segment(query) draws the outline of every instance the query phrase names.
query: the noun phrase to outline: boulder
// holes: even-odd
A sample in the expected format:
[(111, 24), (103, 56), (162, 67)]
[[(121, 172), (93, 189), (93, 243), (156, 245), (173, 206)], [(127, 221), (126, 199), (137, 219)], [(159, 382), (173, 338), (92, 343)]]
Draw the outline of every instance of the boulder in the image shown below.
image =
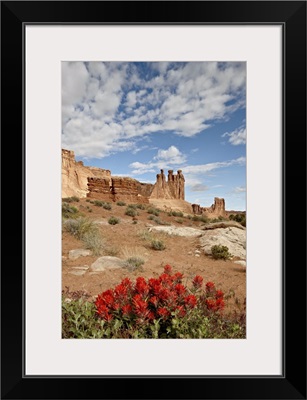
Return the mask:
[(104, 271), (108, 269), (116, 269), (123, 268), (124, 264), (124, 261), (119, 258), (111, 256), (101, 256), (103, 257), (99, 257), (92, 265), (91, 264), (90, 271), (95, 272), (100, 272)]
[(226, 228), (219, 228), (212, 230), (203, 231), (203, 234), (200, 238), (200, 243), (201, 247), (205, 254), (210, 255), (212, 246), (217, 245), (228, 246), (229, 251), (232, 255), (244, 260), (246, 259), (246, 231), (236, 227), (228, 227)]
[(151, 231), (162, 232), (171, 235), (181, 236), (186, 237), (198, 237), (202, 235), (203, 231), (202, 230), (189, 227), (178, 227), (174, 226), (170, 225), (172, 226), (156, 226), (149, 228), (150, 233)]

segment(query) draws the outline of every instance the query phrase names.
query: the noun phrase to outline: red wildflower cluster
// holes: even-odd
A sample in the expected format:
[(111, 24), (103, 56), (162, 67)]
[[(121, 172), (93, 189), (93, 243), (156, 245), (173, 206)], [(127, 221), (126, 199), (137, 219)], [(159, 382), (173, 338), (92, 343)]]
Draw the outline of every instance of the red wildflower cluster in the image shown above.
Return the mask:
[[(127, 277), (118, 285), (114, 289), (110, 289), (97, 296), (95, 303), (97, 314), (106, 321), (110, 321), (114, 318), (122, 318), (125, 320), (134, 321), (138, 324), (160, 319), (165, 321), (173, 315), (177, 315), (182, 318), (192, 309), (201, 306), (199, 302), (199, 297), (195, 294), (203, 286), (203, 278), (196, 275), (192, 282), (194, 290), (193, 294), (186, 286), (182, 284), (183, 274), (178, 272), (173, 274), (171, 265), (166, 265), (162, 274), (157, 278), (151, 278), (147, 280), (139, 276), (134, 284)], [(215, 284), (209, 281), (206, 285), (206, 295), (205, 300), (201, 303), (208, 309), (213, 311), (222, 310), (224, 306), (223, 292), (215, 289)]]

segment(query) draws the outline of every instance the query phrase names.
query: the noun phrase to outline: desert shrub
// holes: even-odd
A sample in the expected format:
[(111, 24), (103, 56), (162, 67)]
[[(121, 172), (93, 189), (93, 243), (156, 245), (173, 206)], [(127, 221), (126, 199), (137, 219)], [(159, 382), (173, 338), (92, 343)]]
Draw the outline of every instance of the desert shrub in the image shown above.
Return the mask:
[(99, 200), (95, 200), (92, 202), (95, 206), (99, 207), (103, 207), (104, 203), (104, 202)]
[(119, 249), (115, 246), (109, 246), (105, 247), (103, 253), (105, 254), (103, 255), (110, 256), (117, 256), (119, 253)]
[(127, 208), (130, 208), (136, 210), (137, 208), (137, 204), (128, 204)]
[(183, 222), (183, 220), (179, 218), (176, 218), (175, 221), (176, 222), (180, 224), (184, 223)]
[(145, 210), (146, 208), (144, 204), (137, 204), (136, 207), (141, 210)]
[(139, 257), (130, 257), (126, 260), (125, 261), (124, 268), (129, 269), (127, 270), (131, 272), (137, 270), (143, 271), (141, 270), (143, 270), (142, 266), (145, 262), (143, 258)]
[(191, 219), (194, 221), (202, 222), (204, 223), (208, 223), (210, 221), (208, 217), (201, 215), (197, 216), (199, 215), (194, 215)]
[(155, 216), (153, 215), (149, 215), (148, 218), (148, 220), (154, 220), (155, 218)]
[(150, 247), (154, 250), (156, 250), (161, 251), (165, 249), (166, 247), (163, 241), (155, 238), (153, 238), (150, 242)]
[(93, 255), (97, 256), (102, 254), (102, 251), (104, 246), (104, 242), (99, 231), (97, 230), (90, 230), (83, 235), (82, 240), (85, 245), (86, 248), (92, 251)]
[(65, 221), (64, 222), (64, 229), (68, 232), (70, 233), (78, 239), (82, 239), (83, 237), (86, 233), (92, 231), (90, 232), (98, 231), (98, 228), (96, 224), (88, 219), (83, 217), (80, 217), (76, 219), (69, 219)]
[(239, 214), (233, 215), (235, 214), (230, 214), (229, 217), (230, 220), (233, 220), (241, 224), (242, 226), (246, 226), (246, 215), (244, 214)]
[(153, 217), (153, 220), (156, 224), (161, 225), (169, 225), (167, 226), (171, 225), (170, 223), (163, 221), (158, 217)]
[(160, 211), (156, 209), (152, 208), (149, 208), (147, 211), (148, 213), (156, 216), (159, 216)]
[(124, 206), (127, 204), (123, 201), (118, 201), (116, 204), (119, 206)]
[(81, 200), (76, 196), (72, 196), (71, 198), (73, 202), (78, 202)]
[(72, 206), (68, 203), (64, 202), (63, 204), (62, 202), (62, 217), (66, 219), (67, 218), (75, 218), (79, 215), (79, 211), (76, 207)]
[(90, 199), (86, 199), (86, 202), (91, 202)]
[(208, 282), (204, 285), (202, 276), (195, 276), (189, 286), (183, 284), (183, 275), (179, 272), (173, 273), (172, 268), (167, 264), (162, 274), (156, 278), (145, 279), (139, 276), (134, 283), (128, 278), (123, 279), (118, 285), (99, 294), (94, 302), (90, 302), (84, 297), (69, 299), (69, 303), (62, 295), (62, 338), (160, 338), (164, 339), (203, 338), (246, 338), (246, 329), (245, 312), (225, 316), (223, 312), (225, 306), (224, 293), (216, 288), (213, 282)]
[(113, 216), (109, 218), (108, 221), (109, 224), (114, 225), (118, 224), (120, 221), (120, 219), (116, 217)]
[(232, 256), (229, 252), (229, 250), (227, 246), (217, 245), (215, 245), (211, 247), (211, 249), (212, 255), (214, 259), (222, 259), (227, 260), (231, 258)]
[(107, 210), (111, 210), (112, 209), (112, 205), (109, 203), (104, 203), (102, 206), (103, 208)]
[(137, 220), (132, 220), (134, 221), (131, 223), (136, 224), (139, 222)]
[(138, 232), (138, 237), (139, 235), (140, 239), (147, 241), (151, 241), (153, 239), (153, 235), (146, 229), (145, 229), (143, 230), (142, 230)]
[(84, 217), (80, 217), (76, 219), (69, 219), (64, 222), (64, 229), (78, 239), (83, 241), (87, 249), (90, 249), (94, 255), (100, 255), (103, 245), (103, 240), (97, 225), (92, 221)]
[(169, 216), (182, 217), (185, 215), (180, 211), (170, 211), (172, 212), (168, 213)]
[(125, 210), (125, 215), (132, 216), (130, 217), (134, 217), (138, 215), (138, 212), (134, 209), (130, 207), (127, 207), (126, 212)]
[(65, 197), (67, 198), (62, 198), (62, 202), (69, 203), (73, 202), (72, 198), (70, 197)]

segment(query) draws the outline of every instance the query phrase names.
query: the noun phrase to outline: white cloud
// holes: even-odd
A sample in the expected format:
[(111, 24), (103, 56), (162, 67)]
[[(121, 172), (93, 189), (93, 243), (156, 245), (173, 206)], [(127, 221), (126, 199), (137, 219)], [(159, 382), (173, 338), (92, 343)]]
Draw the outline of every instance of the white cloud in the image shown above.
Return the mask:
[(160, 169), (164, 169), (171, 168), (171, 166), (177, 165), (178, 169), (186, 160), (186, 156), (179, 151), (179, 149), (174, 146), (171, 146), (167, 149), (158, 149), (157, 153), (149, 163), (134, 162), (129, 165), (130, 168), (133, 168), (132, 173), (136, 175), (142, 174), (148, 172), (154, 172)]
[(227, 167), (235, 165), (239, 165), (240, 166), (245, 165), (246, 160), (245, 157), (239, 157), (239, 158), (232, 160), (219, 162), (204, 164), (187, 166), (183, 167), (183, 173), (186, 174), (204, 174), (216, 169), (221, 168)]
[[(146, 63), (147, 72), (141, 72), (136, 64), (113, 62), (108, 63), (98, 62), (62, 62), (62, 129), (63, 143), (69, 149), (74, 150), (77, 156), (85, 155), (89, 157), (103, 157), (124, 147), (120, 143), (131, 143), (139, 138), (161, 131), (171, 131), (175, 134), (186, 137), (193, 137), (209, 127), (215, 119), (223, 119), (240, 107), (245, 106), (245, 63), (192, 62), (188, 63)], [(244, 133), (235, 131), (228, 134), (230, 143), (237, 145), (244, 141)], [(117, 124), (116, 130), (112, 124)], [(145, 78), (148, 71), (149, 78)]]
[(195, 192), (200, 192), (209, 190), (209, 187), (207, 185), (203, 184), (195, 184), (190, 187), (190, 191)]
[(229, 133), (227, 132), (222, 135), (222, 137), (229, 137), (229, 141), (231, 144), (236, 146), (237, 145), (246, 144), (246, 128), (239, 128)]
[(245, 193), (246, 191), (246, 187), (240, 186), (238, 186), (234, 188), (233, 192), (236, 193)]

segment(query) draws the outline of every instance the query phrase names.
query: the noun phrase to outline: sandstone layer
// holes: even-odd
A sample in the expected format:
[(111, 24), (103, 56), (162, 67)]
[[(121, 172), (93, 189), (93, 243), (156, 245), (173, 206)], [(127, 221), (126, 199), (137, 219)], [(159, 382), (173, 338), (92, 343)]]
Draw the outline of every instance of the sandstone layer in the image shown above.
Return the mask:
[(62, 149), (62, 198), (73, 196), (76, 196), (81, 198), (85, 197), (88, 191), (87, 186), (87, 181), (88, 177), (96, 177), (103, 178), (108, 180), (111, 176), (111, 171), (94, 167), (90, 167), (84, 166), (82, 161), (77, 162), (73, 151)]

